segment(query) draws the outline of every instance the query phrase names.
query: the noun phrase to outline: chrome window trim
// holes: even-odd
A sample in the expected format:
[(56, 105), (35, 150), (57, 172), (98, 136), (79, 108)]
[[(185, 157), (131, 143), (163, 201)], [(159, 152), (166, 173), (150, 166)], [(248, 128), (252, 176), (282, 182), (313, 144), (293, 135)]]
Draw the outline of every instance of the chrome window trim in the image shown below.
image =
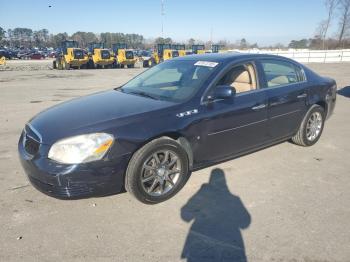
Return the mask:
[(219, 72), (204, 91), (202, 96), (201, 97), (200, 101), (200, 105), (205, 105), (209, 103), (212, 103), (224, 100), (226, 99), (218, 99), (210, 101), (206, 99), (208, 93), (210, 89), (212, 89), (217, 82), (234, 67), (239, 66), (243, 64), (249, 63), (253, 65), (255, 72), (257, 88), (255, 90), (245, 91), (247, 92), (238, 93), (234, 96), (237, 96), (243, 94), (250, 94), (254, 92), (265, 89), (261, 87), (260, 78), (258, 73), (257, 60), (253, 58), (245, 58), (241, 60), (228, 63), (225, 67), (221, 70), (222, 74)]
[[(275, 58), (261, 58), (257, 60), (261, 65), (264, 75), (264, 79), (266, 75), (266, 74), (262, 67), (263, 61), (282, 62), (292, 65), (295, 68), (299, 69), (301, 72), (303, 76), (304, 79), (305, 80), (292, 83), (278, 85), (269, 87), (265, 78), (265, 83), (263, 83), (267, 85), (260, 88), (263, 89), (272, 89), (280, 87), (284, 87), (292, 85), (306, 83), (308, 82), (306, 74), (304, 68), (293, 61), (291, 61), (281, 58), (283, 59)], [(296, 73), (297, 75), (297, 72)]]

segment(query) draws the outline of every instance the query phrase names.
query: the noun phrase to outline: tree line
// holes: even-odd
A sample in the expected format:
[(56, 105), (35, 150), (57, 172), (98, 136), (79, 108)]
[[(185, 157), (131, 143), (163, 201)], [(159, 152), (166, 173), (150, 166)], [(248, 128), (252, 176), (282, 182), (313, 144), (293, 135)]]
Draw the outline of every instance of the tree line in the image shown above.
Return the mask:
[[(47, 29), (33, 30), (29, 28), (24, 28), (4, 29), (0, 26), (0, 46), (8, 46), (13, 48), (50, 47), (56, 48), (60, 46), (61, 42), (65, 40), (73, 40), (77, 41), (79, 46), (84, 48), (91, 42), (104, 42), (107, 48), (111, 48), (113, 43), (126, 43), (129, 48), (140, 49), (148, 49), (159, 43), (172, 44), (178, 44), (170, 38), (164, 38), (160, 37), (153, 39), (145, 39), (141, 34), (131, 34), (106, 32), (98, 34), (91, 32), (78, 31), (70, 35), (66, 33), (51, 34)], [(324, 5), (327, 11), (327, 15), (319, 24), (314, 36), (308, 39), (293, 40), (286, 46), (282, 44), (278, 43), (274, 45), (260, 47), (260, 48), (279, 49), (293, 48), (298, 49), (331, 49), (350, 48), (350, 0), (324, 0)], [(232, 42), (225, 40), (221, 40), (215, 43), (208, 41), (197, 40), (190, 38), (184, 43), (189, 47), (194, 44), (204, 44), (208, 50), (212, 44), (218, 44), (228, 49), (244, 49), (259, 48), (257, 43), (250, 44), (245, 38)], [(330, 30), (331, 26), (337, 27), (337, 31), (330, 35)]]
[(19, 48), (28, 48), (37, 47), (41, 48), (46, 47), (51, 47), (56, 48), (60, 47), (62, 41), (69, 40), (75, 40), (80, 47), (87, 47), (88, 43), (93, 42), (104, 42), (109, 49), (113, 44), (118, 42), (127, 43), (130, 48), (142, 48), (145, 43), (143, 35), (135, 34), (113, 33), (107, 32), (99, 34), (96, 34), (92, 32), (85, 32), (79, 31), (69, 35), (65, 32), (51, 35), (47, 29), (43, 29), (35, 31), (29, 28), (19, 28), (9, 29), (6, 31), (0, 27), (0, 45)]
[[(288, 47), (293, 48), (299, 48), (322, 49), (339, 49), (350, 48), (350, 0), (325, 0), (324, 5), (327, 11), (327, 15), (319, 24), (316, 30), (314, 37), (309, 39), (293, 40), (290, 43)], [(332, 25), (337, 28), (335, 33), (334, 31), (332, 35), (330, 33), (330, 29)]]

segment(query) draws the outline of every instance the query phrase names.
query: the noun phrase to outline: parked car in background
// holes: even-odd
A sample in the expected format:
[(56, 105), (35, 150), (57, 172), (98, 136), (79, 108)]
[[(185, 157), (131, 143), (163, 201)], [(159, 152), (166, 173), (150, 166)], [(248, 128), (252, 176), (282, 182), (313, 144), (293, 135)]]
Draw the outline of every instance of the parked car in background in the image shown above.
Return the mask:
[(17, 58), (20, 59), (30, 59), (30, 56), (32, 52), (28, 50), (20, 50), (17, 54)]
[(4, 49), (0, 49), (0, 57), (5, 57), (5, 59), (12, 59), (11, 51), (10, 53), (8, 50)]
[[(76, 198), (115, 193), (126, 190), (143, 203), (154, 204), (168, 199), (176, 194), (186, 183), (192, 171), (198, 170), (266, 147), (289, 139), (300, 146), (313, 146), (321, 136), (326, 119), (332, 114), (336, 100), (336, 82), (332, 79), (320, 76), (301, 64), (289, 59), (277, 56), (252, 54), (209, 54), (186, 56), (171, 59), (145, 71), (125, 84), (113, 90), (102, 92), (72, 100), (48, 109), (34, 117), (27, 123), (20, 137), (18, 147), (21, 163), (31, 182), (37, 189), (49, 195), (61, 198)], [(279, 161), (275, 158), (265, 161)]]
[(29, 55), (30, 59), (41, 60), (39, 59), (44, 59), (45, 57), (42, 53), (38, 52), (36, 52)]

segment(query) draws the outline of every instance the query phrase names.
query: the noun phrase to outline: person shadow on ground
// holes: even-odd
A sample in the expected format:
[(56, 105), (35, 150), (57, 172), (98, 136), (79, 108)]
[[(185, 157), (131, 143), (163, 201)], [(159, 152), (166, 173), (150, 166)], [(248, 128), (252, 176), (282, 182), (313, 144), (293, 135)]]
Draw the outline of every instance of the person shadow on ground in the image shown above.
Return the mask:
[(181, 218), (187, 222), (194, 220), (184, 245), (181, 257), (189, 262), (228, 262), (242, 262), (247, 261), (241, 230), (249, 227), (251, 220), (250, 215), (239, 197), (230, 193), (226, 184), (225, 174), (222, 169), (214, 169), (211, 173), (209, 183), (202, 185), (201, 189), (181, 208)]
[(346, 86), (342, 88), (337, 91), (337, 94), (342, 95), (342, 96), (350, 98), (350, 86)]

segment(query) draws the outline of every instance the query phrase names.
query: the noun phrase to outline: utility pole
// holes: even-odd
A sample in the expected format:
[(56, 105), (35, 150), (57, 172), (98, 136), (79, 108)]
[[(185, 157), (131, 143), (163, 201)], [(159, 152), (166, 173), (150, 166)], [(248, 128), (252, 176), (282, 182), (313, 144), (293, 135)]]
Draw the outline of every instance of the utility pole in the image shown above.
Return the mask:
[(164, 37), (164, 17), (165, 13), (164, 8), (164, 0), (161, 0), (161, 34), (163, 39)]

